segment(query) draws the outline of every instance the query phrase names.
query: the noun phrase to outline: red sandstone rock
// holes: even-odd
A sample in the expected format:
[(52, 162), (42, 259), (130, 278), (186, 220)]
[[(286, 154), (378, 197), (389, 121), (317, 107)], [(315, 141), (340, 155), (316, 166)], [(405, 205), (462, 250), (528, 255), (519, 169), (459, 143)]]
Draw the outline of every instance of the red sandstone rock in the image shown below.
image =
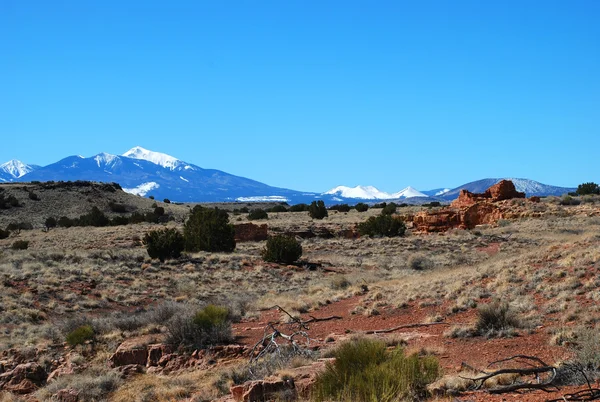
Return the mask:
[(146, 365), (148, 358), (148, 345), (156, 343), (157, 337), (153, 335), (147, 335), (130, 339), (129, 339), (120, 344), (115, 352), (109, 359), (113, 367), (135, 364), (138, 365)]
[(39, 387), (45, 384), (47, 377), (46, 371), (37, 363), (29, 362), (31, 363), (20, 364), (13, 369), (0, 375), (0, 390), (2, 389), (19, 394), (27, 394), (35, 391)]
[(65, 388), (67, 389), (62, 389), (56, 392), (53, 396), (53, 400), (55, 400), (61, 402), (78, 402), (79, 400), (79, 392), (76, 390), (69, 388)]
[(268, 236), (268, 228), (266, 224), (258, 225), (251, 223), (245, 223), (241, 224), (235, 225), (235, 239), (237, 242), (258, 241), (267, 240)]
[(516, 189), (512, 181), (506, 180), (502, 180), (489, 188), (483, 193), (472, 193), (466, 190), (461, 190), (458, 198), (452, 202), (451, 207), (456, 208), (468, 207), (478, 202), (486, 201), (495, 202), (515, 198), (525, 198), (525, 193), (516, 191)]

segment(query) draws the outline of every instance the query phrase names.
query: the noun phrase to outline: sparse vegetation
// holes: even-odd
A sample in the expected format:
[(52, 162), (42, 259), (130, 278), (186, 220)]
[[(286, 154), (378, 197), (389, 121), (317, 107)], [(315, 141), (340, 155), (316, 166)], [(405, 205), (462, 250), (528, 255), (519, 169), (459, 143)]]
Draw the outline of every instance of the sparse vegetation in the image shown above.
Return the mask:
[(381, 213), (383, 215), (391, 215), (395, 213), (397, 209), (397, 204), (396, 204), (392, 202), (390, 203), (385, 205), (382, 210)]
[(173, 344), (179, 345), (188, 348), (206, 348), (207, 346), (228, 343), (232, 341), (230, 313), (227, 308), (210, 304), (205, 307), (193, 313), (190, 311), (184, 311), (174, 316), (167, 322), (167, 328), (169, 337), (168, 341)]
[(268, 213), (262, 209), (256, 209), (251, 211), (247, 217), (248, 220), (257, 220), (268, 219)]
[(377, 340), (363, 338), (353, 340), (340, 345), (334, 353), (335, 362), (328, 364), (325, 372), (318, 376), (313, 393), (313, 400), (318, 401), (334, 400), (339, 401), (392, 401), (409, 399), (414, 400), (422, 400), (427, 395), (426, 386), (438, 378), (440, 371), (439, 363), (435, 357), (428, 355), (422, 356), (418, 354), (414, 354), (407, 356), (402, 348), (397, 348), (392, 351), (387, 351), (385, 343)]
[(516, 314), (511, 308), (509, 304), (505, 302), (494, 302), (483, 305), (478, 308), (478, 318), (475, 326), (475, 330), (478, 335), (483, 335), (489, 337), (511, 335), (514, 333), (514, 329), (521, 327), (521, 323)]
[(278, 235), (269, 238), (265, 247), (262, 252), (262, 258), (266, 261), (287, 264), (292, 264), (300, 258), (302, 254), (302, 247), (298, 241), (295, 238), (283, 235)]
[(185, 249), (189, 251), (217, 251), (230, 252), (234, 250), (236, 245), (235, 240), (235, 231), (233, 225), (229, 224), (229, 218), (227, 212), (216, 208), (212, 209), (195, 206), (191, 215), (184, 227), (185, 245)]
[(600, 187), (597, 183), (591, 182), (587, 182), (579, 185), (578, 186), (576, 193), (581, 196), (582, 195), (600, 195)]
[(74, 346), (84, 344), (84, 343), (93, 339), (95, 334), (93, 328), (89, 325), (82, 325), (69, 332), (66, 337), (66, 341), (70, 346)]
[(29, 241), (23, 240), (17, 240), (12, 244), (11, 248), (14, 250), (27, 250), (29, 246)]
[(327, 208), (325, 206), (323, 201), (321, 200), (317, 200), (319, 201), (313, 201), (308, 208), (309, 216), (314, 219), (323, 219), (328, 216)]
[(368, 204), (364, 203), (357, 203), (354, 208), (355, 208), (357, 212), (366, 212), (369, 208)]
[(358, 229), (359, 233), (364, 236), (378, 237), (388, 237), (403, 236), (406, 230), (406, 226), (402, 220), (393, 217), (389, 215), (383, 215), (374, 217), (370, 217), (367, 221), (359, 224)]
[(151, 258), (158, 258), (162, 263), (167, 259), (179, 258), (185, 246), (185, 241), (183, 236), (177, 229), (168, 228), (160, 230), (156, 230), (146, 233), (142, 241), (146, 247), (148, 254)]

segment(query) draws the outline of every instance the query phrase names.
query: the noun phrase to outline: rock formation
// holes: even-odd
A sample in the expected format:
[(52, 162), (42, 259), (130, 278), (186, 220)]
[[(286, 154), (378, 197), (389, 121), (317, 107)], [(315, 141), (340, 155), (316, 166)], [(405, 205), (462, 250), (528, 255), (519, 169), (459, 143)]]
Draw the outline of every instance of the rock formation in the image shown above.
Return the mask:
[(425, 232), (444, 232), (452, 228), (471, 229), (478, 225), (485, 224), (494, 224), (499, 220), (505, 218), (505, 214), (498, 202), (515, 198), (525, 198), (525, 194), (516, 190), (514, 185), (511, 181), (503, 180), (489, 188), (483, 193), (472, 193), (466, 190), (461, 190), (459, 197), (453, 202), (449, 208), (433, 211), (423, 211), (416, 214), (412, 219), (414, 230)]
[(235, 241), (237, 242), (258, 241), (267, 240), (268, 236), (268, 228), (266, 224), (258, 225), (251, 223), (244, 223), (242, 224), (235, 225)]

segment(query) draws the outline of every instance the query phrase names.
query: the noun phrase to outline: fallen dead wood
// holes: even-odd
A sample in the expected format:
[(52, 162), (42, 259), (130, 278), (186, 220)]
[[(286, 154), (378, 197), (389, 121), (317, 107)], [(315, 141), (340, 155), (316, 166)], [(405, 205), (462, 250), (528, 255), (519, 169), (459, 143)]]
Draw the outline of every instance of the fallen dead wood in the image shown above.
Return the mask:
[(545, 402), (560, 402), (571, 401), (576, 402), (593, 401), (600, 400), (600, 389), (596, 388), (590, 388), (588, 389), (582, 390), (574, 393), (566, 394), (561, 397), (554, 399), (548, 400)]
[[(512, 384), (491, 388), (486, 391), (492, 394), (500, 394), (528, 389), (535, 389), (550, 392), (550, 388), (557, 388), (553, 385), (557, 372), (556, 366), (549, 365), (540, 359), (534, 356), (522, 355), (516, 355), (510, 357), (492, 362), (488, 367), (495, 366), (504, 363), (517, 363), (528, 367), (503, 368), (490, 372), (482, 370), (474, 369), (484, 375), (473, 378), (467, 377), (460, 377), (474, 382), (475, 390), (481, 389), (486, 381), (495, 377), (507, 374), (516, 374), (517, 376)], [(534, 382), (521, 380), (525, 376), (534, 376)], [(467, 364), (463, 363), (464, 366), (473, 368)]]
[(386, 333), (393, 332), (402, 329), (406, 329), (413, 328), (430, 326), (437, 325), (450, 325), (450, 324), (443, 322), (436, 322), (432, 323), (419, 323), (407, 324), (394, 327), (386, 329), (376, 330), (370, 330), (365, 332), (365, 334), (369, 334)]
[(319, 322), (332, 320), (337, 319), (342, 319), (342, 317), (333, 315), (328, 317), (319, 318), (312, 316), (308, 316), (311, 318), (302, 322), (305, 324), (306, 324), (314, 322)]

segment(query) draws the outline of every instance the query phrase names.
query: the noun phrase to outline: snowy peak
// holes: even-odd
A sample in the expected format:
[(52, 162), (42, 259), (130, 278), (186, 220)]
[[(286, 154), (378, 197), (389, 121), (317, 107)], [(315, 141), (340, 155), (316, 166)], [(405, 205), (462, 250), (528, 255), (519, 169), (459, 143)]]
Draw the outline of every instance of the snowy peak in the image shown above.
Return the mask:
[(347, 198), (374, 199), (385, 199), (390, 198), (388, 193), (383, 192), (372, 186), (361, 186), (359, 185), (355, 187), (339, 186), (334, 188), (324, 193), (325, 194), (329, 194), (341, 196)]
[(130, 158), (144, 160), (150, 162), (168, 169), (173, 170), (183, 163), (176, 158), (169, 155), (163, 153), (155, 152), (136, 146), (124, 153), (122, 156), (128, 157)]
[(392, 194), (392, 198), (404, 198), (423, 197), (427, 197), (427, 195), (417, 190), (410, 186), (409, 186), (404, 189), (396, 193)]
[(0, 172), (3, 172), (14, 178), (19, 178), (30, 172), (36, 170), (37, 166), (28, 165), (18, 160), (11, 160), (7, 162), (0, 165)]
[(117, 160), (118, 160), (118, 156), (106, 153), (100, 153), (94, 157), (94, 158), (99, 168), (103, 165), (110, 165)]
[(428, 196), (409, 186), (398, 192), (392, 194), (381, 191), (372, 186), (359, 186), (354, 187), (338, 186), (322, 194), (327, 194), (340, 196), (346, 198), (373, 199), (381, 200), (386, 199), (408, 198), (417, 197), (426, 197)]

